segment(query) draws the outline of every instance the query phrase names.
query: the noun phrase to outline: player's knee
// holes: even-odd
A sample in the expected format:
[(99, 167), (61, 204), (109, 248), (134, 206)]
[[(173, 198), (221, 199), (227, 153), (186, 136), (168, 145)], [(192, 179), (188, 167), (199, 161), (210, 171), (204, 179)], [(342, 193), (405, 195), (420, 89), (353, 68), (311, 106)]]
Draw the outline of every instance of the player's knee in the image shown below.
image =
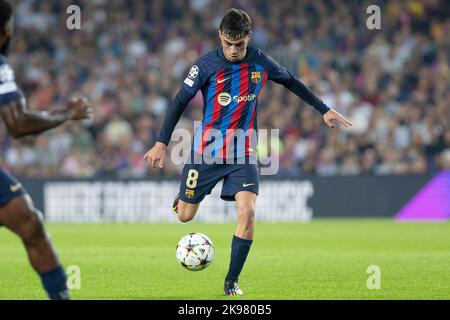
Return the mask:
[(247, 224), (253, 224), (253, 223), (255, 216), (255, 211), (253, 206), (251, 205), (243, 205), (238, 208), (238, 212), (239, 220), (243, 221)]
[(186, 212), (178, 212), (178, 218), (180, 222), (185, 223), (186, 223), (192, 220), (193, 218), (193, 216), (185, 213)]
[(21, 239), (26, 243), (30, 243), (44, 239), (46, 237), (43, 223), (40, 217), (40, 213), (36, 210), (30, 210), (30, 212), (26, 215), (27, 217), (21, 224), (18, 229), (17, 232)]

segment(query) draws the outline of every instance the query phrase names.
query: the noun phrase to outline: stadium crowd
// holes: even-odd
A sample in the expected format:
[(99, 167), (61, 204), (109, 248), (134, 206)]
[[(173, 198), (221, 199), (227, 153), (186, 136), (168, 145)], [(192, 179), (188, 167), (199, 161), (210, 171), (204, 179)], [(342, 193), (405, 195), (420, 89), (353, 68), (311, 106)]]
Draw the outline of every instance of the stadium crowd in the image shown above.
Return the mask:
[[(268, 83), (259, 100), (258, 111), (258, 128), (279, 128), (281, 134), (270, 151), (279, 153), (281, 165), (279, 175), (283, 177), (349, 175), (421, 174), (450, 167), (450, 31), (449, 4), (447, 0), (363, 1), (313, 0), (305, 1), (270, 0), (252, 1), (206, 0), (135, 1), (115, 0), (50, 1), (16, 0), (15, 36), (9, 61), (16, 72), (16, 79), (32, 108), (50, 110), (63, 106), (71, 94), (83, 94), (89, 98), (94, 109), (93, 123), (69, 124), (39, 136), (16, 141), (7, 136), (4, 124), (0, 126), (1, 163), (11, 172), (22, 177), (142, 177), (155, 175), (178, 176), (181, 168), (166, 159), (164, 170), (149, 170), (142, 156), (155, 141), (166, 110), (190, 68), (201, 55), (218, 46), (217, 28), (221, 17), (228, 8), (238, 7), (247, 11), (253, 19), (253, 43), (271, 55), (304, 81), (327, 104), (348, 117), (354, 123), (351, 128), (330, 129), (325, 126), (319, 113), (281, 86)], [(192, 129), (193, 120), (202, 119), (202, 99), (200, 93), (190, 102), (179, 126)], [(378, 3), (381, 9), (381, 30), (369, 30), (366, 25), (368, 5)], [(75, 3), (81, 7), (81, 30), (68, 30), (66, 24), (68, 6)]]

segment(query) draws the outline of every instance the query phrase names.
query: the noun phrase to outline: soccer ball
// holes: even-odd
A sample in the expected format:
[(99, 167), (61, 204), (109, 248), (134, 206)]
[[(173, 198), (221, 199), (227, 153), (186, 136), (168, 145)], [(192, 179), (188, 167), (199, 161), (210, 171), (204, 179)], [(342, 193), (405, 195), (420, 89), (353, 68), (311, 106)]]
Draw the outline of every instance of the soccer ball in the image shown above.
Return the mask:
[(206, 235), (199, 233), (189, 233), (181, 238), (177, 245), (176, 250), (176, 257), (179, 263), (185, 268), (191, 271), (198, 271), (202, 270), (206, 268), (210, 265), (214, 258), (215, 253), (214, 246), (212, 242)]

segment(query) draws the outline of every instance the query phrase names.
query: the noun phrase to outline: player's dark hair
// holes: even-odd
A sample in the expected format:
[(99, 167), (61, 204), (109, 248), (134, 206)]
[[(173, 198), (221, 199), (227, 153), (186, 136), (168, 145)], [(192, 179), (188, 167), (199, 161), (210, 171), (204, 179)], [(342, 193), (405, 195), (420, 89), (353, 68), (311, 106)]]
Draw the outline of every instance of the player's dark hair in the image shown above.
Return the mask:
[(228, 37), (232, 39), (237, 39), (242, 37), (248, 35), (251, 30), (251, 20), (248, 14), (242, 10), (232, 8), (226, 12), (220, 24), (219, 30)]
[(0, 29), (3, 29), (12, 17), (12, 8), (10, 4), (6, 1), (4, 0), (0, 0)]

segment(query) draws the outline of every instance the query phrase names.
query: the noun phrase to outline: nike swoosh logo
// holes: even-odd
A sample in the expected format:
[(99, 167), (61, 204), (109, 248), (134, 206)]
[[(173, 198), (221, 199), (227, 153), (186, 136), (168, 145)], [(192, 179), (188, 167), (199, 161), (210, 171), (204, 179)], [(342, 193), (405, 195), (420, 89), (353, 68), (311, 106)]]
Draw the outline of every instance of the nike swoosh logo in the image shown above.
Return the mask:
[(255, 183), (245, 184), (244, 182), (243, 187), (246, 187), (250, 186), (255, 185)]
[(217, 84), (220, 84), (230, 79), (231, 78), (226, 78), (224, 79), (219, 79), (217, 80)]
[(11, 192), (13, 192), (13, 193), (18, 191), (22, 186), (21, 183), (16, 183), (18, 184), (12, 185), (10, 187)]

